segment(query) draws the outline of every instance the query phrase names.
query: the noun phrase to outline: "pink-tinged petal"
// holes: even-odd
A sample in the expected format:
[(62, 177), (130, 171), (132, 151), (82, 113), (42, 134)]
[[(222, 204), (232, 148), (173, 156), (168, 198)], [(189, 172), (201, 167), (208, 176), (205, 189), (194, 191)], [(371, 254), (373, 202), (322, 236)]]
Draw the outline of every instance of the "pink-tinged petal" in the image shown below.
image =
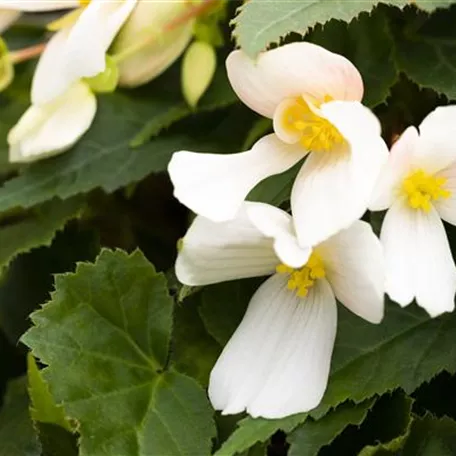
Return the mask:
[(305, 151), (298, 145), (288, 145), (279, 140), (275, 135), (271, 134), (259, 140), (250, 151), (229, 155), (198, 153), (184, 151), (175, 153), (169, 163), (168, 170), (174, 186), (174, 194), (179, 201), (196, 213), (214, 221), (224, 221), (234, 218), (250, 190), (254, 188), (259, 182), (268, 177), (285, 171), (290, 168), (305, 156)]
[(412, 170), (414, 166), (414, 154), (417, 148), (419, 140), (418, 130), (414, 127), (408, 127), (391, 148), (387, 163), (383, 167), (374, 189), (370, 204), (369, 209), (375, 211), (385, 210), (391, 206), (400, 194), (400, 188), (403, 181)]
[(266, 236), (274, 240), (274, 249), (278, 257), (282, 263), (293, 268), (298, 268), (303, 266), (308, 260), (312, 252), (311, 247), (301, 247), (298, 242), (294, 229), (293, 222), (291, 216), (279, 208), (263, 203), (253, 203), (248, 203), (247, 209), (247, 213), (252, 223)]
[(326, 273), (326, 277), (339, 301), (357, 315), (372, 323), (378, 323), (382, 320), (384, 312), (385, 271), (383, 257), (383, 250), (380, 242), (373, 232), (371, 227), (367, 222), (355, 221), (350, 227), (340, 232), (318, 246), (317, 251), (322, 259)]
[(344, 100), (361, 101), (363, 94), (363, 85), (361, 76), (355, 66), (343, 56), (331, 52), (315, 44), (304, 42), (288, 44), (261, 54), (256, 61), (252, 60), (242, 51), (233, 51), (228, 57), (226, 63), (229, 78), (233, 88), (241, 100), (252, 109), (262, 115), (272, 118), (275, 110), (282, 100), (286, 98), (298, 97), (304, 95), (313, 99), (317, 102), (324, 102), (329, 97), (335, 100)]
[(183, 239), (176, 262), (176, 275), (180, 282), (189, 285), (205, 285), (242, 278), (269, 275), (274, 273), (279, 261), (274, 251), (272, 239), (259, 231), (252, 223), (247, 214), (248, 207), (251, 203), (246, 202), (240, 209), (235, 219), (225, 222), (216, 223), (200, 216), (196, 217)]
[(327, 152), (314, 152), (309, 155), (297, 177), (292, 189), (291, 204), (297, 236), (301, 246), (314, 246), (334, 235), (342, 229), (349, 227), (353, 222), (361, 217), (366, 210), (372, 194), (373, 188), (381, 170), (388, 157), (388, 150), (380, 135), (379, 123), (374, 114), (357, 102), (333, 102), (322, 105), (322, 114), (340, 131), (346, 141), (345, 147)]
[(329, 285), (324, 279), (317, 281), (305, 298), (299, 298), (287, 288), (287, 276), (275, 275), (264, 282), (252, 298), (243, 320), (226, 346), (211, 373), (209, 388), (209, 396), (214, 407), (224, 414), (234, 414), (245, 410), (254, 417), (279, 418), (313, 409), (319, 404), (326, 388), (337, 325), (337, 310), (334, 295)]
[(454, 297), (456, 290), (456, 270), (444, 228), (437, 211), (432, 207), (428, 213), (422, 210), (411, 209), (403, 200), (398, 200), (387, 213), (384, 220), (381, 233), (381, 241), (384, 247), (386, 275), (386, 290), (391, 298), (402, 306), (409, 304), (415, 296), (418, 305), (422, 307), (433, 317), (454, 310)]
[(428, 115), (419, 126), (420, 138), (416, 152), (416, 166), (421, 168), (427, 173), (435, 173), (440, 171), (449, 166), (456, 161), (456, 143), (454, 133), (456, 122), (456, 105), (452, 105), (437, 108)]

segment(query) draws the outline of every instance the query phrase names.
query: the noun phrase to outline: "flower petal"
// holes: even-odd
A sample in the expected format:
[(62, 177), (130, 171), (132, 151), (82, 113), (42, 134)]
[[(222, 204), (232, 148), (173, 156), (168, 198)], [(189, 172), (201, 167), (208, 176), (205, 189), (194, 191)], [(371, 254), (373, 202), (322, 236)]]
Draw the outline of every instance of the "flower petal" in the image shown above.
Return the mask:
[(456, 161), (456, 143), (454, 139), (454, 126), (456, 123), (456, 105), (438, 107), (424, 119), (419, 128), (420, 136), (419, 146), (416, 151), (416, 164), (428, 173), (434, 173), (444, 169), (452, 163)]
[(32, 86), (32, 104), (46, 104), (62, 94), (74, 83), (85, 77), (95, 76), (105, 70), (106, 53), (116, 34), (135, 6), (137, 0), (125, 0), (113, 2), (105, 2), (101, 0), (92, 0), (79, 17), (73, 27), (59, 31), (50, 41), (41, 57), (36, 70)]
[(80, 6), (79, 0), (20, 0), (2, 0), (0, 3), (2, 9), (17, 10), (17, 11), (32, 12), (48, 11), (72, 8)]
[(381, 172), (374, 189), (369, 207), (370, 210), (379, 211), (389, 208), (394, 202), (396, 198), (401, 184), (403, 180), (412, 169), (414, 161), (414, 152), (416, 151), (419, 139), (418, 130), (414, 127), (408, 127), (394, 144), (391, 149), (388, 159)]
[(234, 219), (227, 222), (215, 223), (201, 216), (196, 217), (185, 236), (176, 261), (176, 275), (180, 282), (189, 285), (204, 285), (241, 278), (269, 275), (275, 272), (275, 268), (279, 261), (273, 249), (271, 238), (264, 236), (251, 222), (247, 214), (247, 209), (251, 203), (245, 203)]
[(323, 261), (326, 273), (326, 277), (335, 293), (337, 299), (354, 313), (372, 323), (378, 323), (382, 320), (384, 312), (384, 290), (385, 274), (382, 247), (379, 240), (374, 234), (370, 225), (361, 221), (355, 221), (350, 227), (340, 232), (318, 246), (317, 250)]
[(32, 105), (24, 114), (15, 126), (10, 131), (8, 136), (10, 162), (30, 162), (61, 153), (74, 145), (90, 126), (96, 113), (96, 98), (85, 84), (79, 82), (63, 95), (47, 105), (38, 106)]
[(451, 193), (448, 198), (441, 198), (433, 201), (434, 206), (438, 212), (440, 217), (447, 222), (453, 225), (456, 225), (456, 164), (453, 164), (442, 171), (436, 174), (437, 177), (441, 177), (447, 180), (445, 182), (443, 188)]
[(319, 404), (326, 388), (337, 323), (337, 310), (334, 296), (329, 285), (324, 279), (317, 281), (306, 298), (299, 298), (287, 288), (287, 278), (276, 274), (263, 283), (252, 298), (242, 322), (226, 346), (211, 373), (209, 388), (209, 396), (215, 409), (222, 410), (222, 414), (232, 414), (247, 410), (253, 417), (278, 418), (310, 410)]
[(227, 155), (196, 153), (184, 151), (175, 153), (169, 163), (168, 170), (175, 189), (174, 194), (177, 199), (196, 213), (214, 221), (222, 221), (234, 218), (242, 203), (251, 189), (265, 178), (285, 171), (302, 159), (306, 152), (298, 145), (288, 145), (279, 140), (275, 135), (271, 134), (260, 139), (250, 151)]
[(1, 8), (3, 9), (0, 9), (0, 34), (4, 31), (12, 24), (17, 20), (20, 15), (19, 11), (5, 9)]
[(263, 203), (249, 203), (247, 210), (248, 215), (252, 223), (266, 236), (274, 239), (274, 249), (277, 255), (282, 262), (287, 265), (294, 268), (298, 268), (304, 265), (308, 260), (312, 251), (311, 247), (301, 247), (298, 243), (294, 230), (293, 223), (291, 216), (279, 208)]
[(306, 95), (322, 103), (328, 96), (336, 100), (347, 100), (360, 101), (363, 94), (363, 85), (361, 77), (355, 66), (348, 60), (342, 56), (331, 52), (317, 45), (306, 42), (288, 44), (261, 54), (256, 61), (251, 60), (243, 51), (233, 51), (228, 57), (226, 63), (229, 78), (233, 88), (241, 100), (252, 109), (262, 115), (272, 118), (276, 108), (283, 99), (290, 97), (296, 97)]
[(69, 33), (69, 29), (62, 29), (53, 35), (47, 44), (38, 62), (32, 81), (31, 97), (32, 105), (45, 105), (53, 101), (53, 99), (65, 92), (71, 84), (71, 78), (69, 78), (65, 68), (61, 68), (59, 64), (63, 59), (67, 39)]
[(428, 213), (421, 210), (413, 210), (400, 200), (393, 205), (386, 215), (383, 224), (381, 234), (381, 241), (384, 247), (386, 274), (386, 291), (393, 300), (404, 306), (410, 303), (415, 295), (418, 304), (425, 309), (433, 317), (454, 309), (454, 297), (456, 290), (456, 270), (444, 228), (436, 210), (432, 207)]
[(124, 0), (113, 2), (106, 2), (102, 0), (92, 0), (82, 14), (77, 22), (72, 29), (68, 37), (66, 59), (65, 63), (71, 74), (74, 74), (75, 80), (84, 77), (93, 77), (105, 70), (105, 60), (107, 51), (118, 32), (133, 10), (136, 5), (137, 0)]
[(311, 153), (299, 173), (293, 186), (291, 197), (291, 205), (298, 239), (301, 246), (314, 246), (345, 228), (361, 217), (366, 210), (377, 178), (388, 156), (388, 150), (380, 135), (380, 127), (377, 119), (368, 109), (356, 102), (332, 102), (321, 105), (322, 113), (341, 133), (349, 144), (345, 150)]

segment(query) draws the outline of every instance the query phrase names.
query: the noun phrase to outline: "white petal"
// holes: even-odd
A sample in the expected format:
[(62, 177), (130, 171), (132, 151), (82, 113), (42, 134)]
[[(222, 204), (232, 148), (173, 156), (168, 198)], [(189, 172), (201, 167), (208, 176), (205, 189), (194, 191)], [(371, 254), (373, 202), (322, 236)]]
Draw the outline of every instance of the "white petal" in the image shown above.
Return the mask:
[(369, 206), (369, 210), (377, 211), (384, 210), (391, 206), (398, 196), (402, 182), (412, 170), (414, 162), (414, 154), (418, 144), (419, 139), (418, 130), (414, 127), (408, 127), (392, 147), (386, 164), (384, 165), (376, 184)]
[(176, 274), (180, 282), (189, 285), (204, 285), (241, 278), (269, 275), (273, 273), (279, 261), (273, 249), (271, 238), (265, 236), (251, 223), (247, 214), (247, 209), (250, 203), (244, 203), (236, 218), (227, 222), (216, 223), (200, 216), (196, 217), (185, 236), (176, 263)]
[(226, 63), (229, 78), (233, 88), (241, 100), (252, 109), (267, 117), (272, 118), (276, 108), (283, 99), (306, 95), (322, 103), (327, 95), (336, 100), (349, 100), (360, 101), (363, 94), (363, 85), (361, 77), (355, 66), (343, 56), (331, 52), (317, 45), (306, 42), (298, 42), (285, 45), (261, 54), (256, 61), (251, 60), (243, 51), (233, 51), (228, 57)]
[(84, 77), (92, 77), (105, 70), (106, 53), (116, 34), (135, 6), (136, 0), (125, 0), (117, 2), (105, 2), (101, 0), (93, 0), (84, 10), (73, 27), (61, 30), (51, 39), (41, 57), (36, 69), (32, 85), (32, 104), (45, 104), (64, 93), (70, 86)]
[(275, 135), (271, 134), (260, 139), (250, 151), (229, 155), (196, 153), (184, 151), (175, 153), (169, 163), (168, 170), (174, 186), (174, 194), (177, 199), (196, 213), (214, 221), (222, 221), (232, 219), (236, 214), (247, 195), (259, 182), (268, 177), (285, 171), (302, 159), (305, 153), (300, 145), (288, 145), (279, 140)]
[(321, 106), (324, 115), (344, 136), (348, 145), (345, 150), (311, 153), (305, 162), (294, 183), (291, 196), (291, 204), (299, 245), (306, 246), (316, 245), (345, 228), (361, 217), (366, 210), (377, 178), (388, 156), (388, 150), (380, 135), (378, 120), (368, 109), (356, 102), (331, 102)]
[(374, 234), (370, 225), (361, 221), (355, 221), (350, 227), (340, 232), (318, 246), (317, 250), (323, 261), (327, 278), (338, 300), (357, 315), (372, 323), (378, 323), (382, 320), (384, 312), (384, 290), (385, 274), (382, 247), (379, 240)]
[(64, 9), (78, 7), (80, 4), (78, 0), (0, 0), (0, 8), (9, 9), (27, 12), (33, 12), (48, 11)]
[(53, 35), (46, 47), (39, 60), (32, 80), (31, 99), (33, 105), (44, 105), (49, 103), (66, 91), (72, 84), (72, 78), (70, 78), (64, 68), (60, 66), (65, 52), (65, 48), (69, 31), (68, 29), (62, 29)]
[(456, 143), (454, 139), (454, 130), (456, 123), (456, 104), (450, 106), (438, 107), (427, 116), (420, 125), (419, 129), (420, 133), (420, 139), (416, 153), (416, 164), (428, 173), (434, 173), (444, 169), (452, 163), (456, 161)]
[(9, 131), (8, 140), (10, 148), (10, 162), (30, 162), (63, 152), (75, 144), (91, 125), (96, 112), (96, 98), (85, 84), (79, 82), (50, 104), (39, 106), (32, 105), (24, 114), (16, 125)]
[(308, 260), (312, 251), (311, 247), (302, 247), (298, 244), (291, 216), (279, 208), (263, 203), (249, 203), (247, 210), (248, 215), (253, 224), (266, 236), (274, 239), (274, 249), (277, 255), (282, 262), (287, 265), (294, 268), (298, 268), (304, 265)]
[[(1, 33), (17, 20), (20, 15), (20, 12), (14, 10), (0, 9), (0, 33)], [(0, 6), (4, 6), (2, 5), (0, 3)]]
[(306, 298), (299, 298), (287, 289), (287, 277), (282, 275), (274, 275), (263, 284), (253, 296), (243, 320), (226, 346), (211, 373), (209, 388), (209, 396), (214, 407), (224, 414), (238, 413), (246, 409), (253, 417), (280, 418), (293, 414), (310, 410), (319, 404), (326, 388), (337, 323), (337, 310), (334, 296), (329, 285), (324, 279), (317, 281)]
[(101, 0), (92, 0), (81, 15), (69, 34), (66, 51), (66, 58), (65, 65), (67, 66), (69, 73), (74, 74), (75, 80), (84, 77), (93, 77), (105, 70), (105, 58), (109, 47), (122, 26), (135, 7), (137, 0), (125, 0), (112, 2)]
[(442, 177), (446, 179), (446, 181), (443, 187), (446, 190), (450, 191), (451, 194), (449, 198), (443, 198), (433, 201), (434, 206), (438, 212), (440, 217), (447, 222), (453, 225), (456, 225), (456, 164), (453, 165), (436, 174), (436, 177)]
[(381, 239), (384, 249), (386, 273), (386, 291), (393, 300), (404, 306), (410, 303), (415, 295), (418, 304), (425, 309), (433, 317), (454, 309), (454, 296), (456, 289), (456, 270), (444, 228), (436, 210), (432, 207), (428, 213), (420, 210), (412, 210), (401, 200), (393, 205), (386, 215), (382, 226)]

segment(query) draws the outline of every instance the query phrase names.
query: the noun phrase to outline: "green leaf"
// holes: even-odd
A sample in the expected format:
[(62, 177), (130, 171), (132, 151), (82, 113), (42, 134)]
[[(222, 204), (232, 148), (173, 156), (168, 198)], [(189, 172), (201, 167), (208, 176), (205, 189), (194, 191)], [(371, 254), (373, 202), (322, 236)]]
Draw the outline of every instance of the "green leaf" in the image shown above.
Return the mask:
[(66, 418), (63, 408), (57, 405), (49, 391), (48, 386), (44, 380), (36, 364), (34, 357), (29, 352), (27, 359), (27, 367), (28, 389), (31, 402), (30, 413), (33, 420), (44, 423), (54, 424), (60, 426), (70, 432), (72, 429), (70, 424)]
[(139, 251), (129, 255), (121, 251), (104, 250), (94, 264), (83, 263), (78, 265), (76, 273), (56, 276), (56, 289), (50, 302), (31, 316), (35, 326), (24, 335), (23, 340), (48, 367), (42, 372), (57, 402), (61, 402), (68, 416), (79, 422), (81, 456), (111, 456), (118, 453), (124, 456), (144, 456), (152, 454), (187, 455), (210, 455), (211, 440), (215, 432), (211, 409), (204, 392), (193, 379), (167, 368), (167, 364), (172, 323), (173, 301), (169, 295), (165, 278), (155, 270)]
[(257, 419), (245, 418), (238, 422), (238, 427), (235, 431), (224, 443), (214, 456), (230, 456), (247, 450), (258, 442), (264, 442), (270, 438), (279, 428), (285, 432), (289, 432), (306, 419), (307, 414), (299, 414), (293, 415), (281, 420), (272, 420), (259, 418)]
[(371, 443), (375, 437), (375, 445), (367, 445), (360, 451), (358, 456), (387, 456), (393, 456), (401, 449), (410, 431), (414, 418), (412, 412), (412, 408), (414, 401), (411, 397), (406, 395), (400, 390), (396, 390), (390, 395), (385, 395), (380, 398), (375, 405), (368, 420), (362, 425), (365, 427), (370, 426), (366, 429), (371, 429), (372, 438), (370, 440)]
[(300, 456), (304, 454), (307, 456), (316, 456), (321, 448), (330, 443), (349, 425), (360, 425), (364, 420), (375, 401), (371, 399), (356, 405), (351, 403), (344, 403), (326, 415), (322, 419), (315, 421), (310, 419), (306, 421), (296, 429), (293, 432), (287, 439), (290, 444), (289, 456)]
[(436, 418), (428, 415), (423, 418), (415, 418), (412, 428), (404, 446), (403, 451), (399, 453), (403, 456), (453, 456), (456, 452), (456, 422), (448, 417)]
[(77, 442), (77, 437), (59, 426), (47, 423), (36, 423), (35, 426), (37, 430), (42, 449), (42, 456), (79, 456), (79, 452)]
[(17, 345), (19, 339), (30, 326), (29, 314), (38, 308), (40, 304), (48, 300), (53, 287), (53, 274), (63, 272), (74, 271), (76, 261), (84, 261), (93, 260), (99, 251), (98, 233), (75, 222), (68, 224), (62, 232), (58, 232), (50, 247), (35, 248), (30, 252), (22, 254), (15, 258), (4, 272), (0, 284), (0, 327), (13, 345)]
[[(286, 0), (278, 1), (250, 0), (241, 9), (240, 14), (234, 19), (235, 27), (234, 35), (238, 44), (247, 54), (253, 58), (271, 43), (276, 43), (283, 37), (292, 32), (304, 35), (313, 27), (318, 24), (324, 24), (332, 19), (348, 22), (355, 18), (362, 12), (371, 12), (376, 5), (384, 3), (399, 7), (410, 5), (410, 0), (391, 0), (387, 1), (375, 0), (359, 0), (355, 1), (337, 0)], [(437, 8), (450, 6), (452, 0), (417, 0), (412, 3), (427, 11), (432, 11)]]
[[(19, 175), (6, 182), (0, 189), (0, 212), (18, 206), (27, 208), (58, 196), (62, 199), (100, 187), (109, 193), (132, 182), (139, 181), (150, 173), (164, 171), (173, 152), (184, 149), (205, 150), (212, 151), (215, 145), (207, 141), (204, 134), (198, 141), (191, 132), (166, 137), (158, 137), (146, 144), (149, 138), (156, 135), (162, 128), (190, 114), (190, 109), (184, 110), (184, 102), (180, 99), (179, 88), (170, 82), (168, 74), (143, 88), (126, 92), (120, 91), (98, 97), (98, 111), (94, 123), (78, 144), (65, 154), (30, 165)], [(201, 101), (201, 112), (235, 103), (236, 98), (227, 81), (224, 70), (220, 70), (206, 95)], [(28, 102), (23, 96), (23, 89), (18, 90), (14, 86), (0, 95), (0, 105), (5, 104), (6, 110), (15, 113), (24, 111)], [(0, 121), (0, 170), (2, 160), (7, 162), (8, 148), (6, 144), (7, 133), (17, 118), (8, 112), (5, 120)], [(134, 138), (135, 145), (142, 144), (133, 151), (130, 147), (130, 143)], [(143, 127), (146, 119), (152, 119), (150, 126)], [(144, 127), (148, 130), (140, 132), (140, 139), (136, 136)], [(217, 148), (225, 146), (222, 142)]]
[(396, 54), (399, 67), (409, 77), (421, 86), (433, 89), (437, 92), (444, 94), (451, 99), (456, 99), (456, 88), (454, 82), (456, 75), (456, 39), (453, 26), (456, 19), (456, 7), (454, 6), (448, 10), (438, 11), (431, 16), (421, 13), (410, 12), (399, 19), (396, 34)]
[(29, 401), (25, 379), (21, 378), (10, 382), (7, 391), (4, 404), (0, 414), (0, 456), (40, 456), (41, 454), (39, 442), (33, 428), (32, 422), (29, 416)]
[(56, 200), (48, 202), (40, 206), (35, 207), (28, 212), (22, 213), (18, 213), (17, 218), (13, 212), (9, 219), (8, 214), (3, 214), (4, 220), (0, 220), (0, 269), (6, 266), (18, 255), (40, 246), (49, 246), (54, 238), (57, 231), (62, 230), (67, 222), (71, 219), (78, 217), (84, 208), (85, 203), (82, 198), (74, 198), (66, 201), (60, 201)]
[(270, 177), (261, 182), (251, 191), (247, 197), (247, 199), (251, 201), (264, 202), (272, 205), (279, 206), (285, 201), (289, 200), (293, 184), (297, 175), (303, 164), (304, 163), (300, 162), (285, 172), (281, 174)]
[(184, 304), (177, 306), (174, 320), (173, 343), (173, 349), (171, 357), (171, 361), (177, 370), (193, 377), (204, 387), (208, 386), (209, 374), (220, 353), (220, 347), (217, 343), (207, 332), (199, 314), (198, 309), (201, 299), (201, 293), (199, 293), (186, 300)]

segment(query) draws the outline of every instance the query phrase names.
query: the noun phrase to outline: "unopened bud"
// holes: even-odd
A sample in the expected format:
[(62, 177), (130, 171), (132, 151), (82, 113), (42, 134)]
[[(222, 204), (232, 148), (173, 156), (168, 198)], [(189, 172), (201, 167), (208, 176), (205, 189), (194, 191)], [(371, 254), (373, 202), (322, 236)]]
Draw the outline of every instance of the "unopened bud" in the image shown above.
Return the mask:
[(185, 99), (191, 107), (195, 107), (200, 99), (204, 94), (211, 82), (215, 72), (216, 66), (216, 54), (214, 48), (208, 43), (200, 41), (196, 41), (190, 45), (185, 54), (182, 67), (182, 89)]
[(185, 10), (191, 7), (191, 3), (187, 0), (177, 1), (154, 1), (140, 0), (136, 7), (114, 42), (112, 53), (118, 62), (119, 68), (119, 86), (134, 87), (147, 83), (165, 71), (184, 51), (192, 36), (194, 19), (189, 19), (181, 24), (171, 27), (172, 21), (181, 15), (185, 14)]
[(0, 38), (0, 92), (4, 90), (9, 86), (12, 81), (14, 77), (14, 69), (13, 64), (11, 60), (9, 51), (4, 40)]

